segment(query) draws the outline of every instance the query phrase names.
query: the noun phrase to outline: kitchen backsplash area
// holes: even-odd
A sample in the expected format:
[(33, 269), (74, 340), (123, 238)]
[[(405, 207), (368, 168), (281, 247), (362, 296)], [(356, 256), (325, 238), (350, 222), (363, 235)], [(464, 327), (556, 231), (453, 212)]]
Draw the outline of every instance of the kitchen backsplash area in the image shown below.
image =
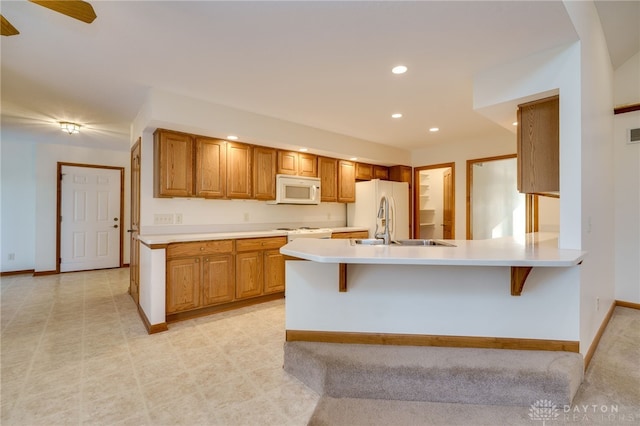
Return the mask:
[(324, 202), (317, 205), (270, 205), (263, 201), (253, 200), (208, 200), (207, 199), (154, 199), (155, 211), (141, 211), (140, 234), (148, 234), (201, 233), (218, 232), (232, 232), (270, 230), (282, 227), (324, 227), (333, 228), (346, 226), (346, 204)]

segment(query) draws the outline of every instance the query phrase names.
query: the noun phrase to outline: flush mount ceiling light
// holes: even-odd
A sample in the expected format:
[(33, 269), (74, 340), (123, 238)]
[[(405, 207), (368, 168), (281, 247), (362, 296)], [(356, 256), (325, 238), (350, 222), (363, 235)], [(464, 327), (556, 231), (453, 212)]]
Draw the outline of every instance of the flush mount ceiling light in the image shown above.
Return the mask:
[(299, 151), (302, 152), (306, 152), (309, 150), (306, 148), (300, 148)]
[(66, 132), (69, 134), (75, 134), (79, 133), (80, 125), (75, 123), (69, 122), (59, 122), (61, 130)]
[(403, 65), (399, 65), (392, 68), (392, 73), (397, 74), (403, 74), (409, 69), (405, 66)]
[(431, 132), (438, 132), (439, 130), (439, 128), (437, 127), (433, 127), (428, 130)]
[(358, 157), (352, 157), (351, 156), (350, 161), (354, 161), (358, 160)]
[(227, 135), (227, 139), (232, 140), (237, 140), (238, 138), (238, 136), (233, 135), (229, 135), (228, 137)]
[(517, 126), (518, 124), (517, 120), (516, 122), (515, 120), (512, 124), (512, 125)]
[(395, 113), (390, 116), (393, 118), (400, 118), (404, 115), (400, 113)]

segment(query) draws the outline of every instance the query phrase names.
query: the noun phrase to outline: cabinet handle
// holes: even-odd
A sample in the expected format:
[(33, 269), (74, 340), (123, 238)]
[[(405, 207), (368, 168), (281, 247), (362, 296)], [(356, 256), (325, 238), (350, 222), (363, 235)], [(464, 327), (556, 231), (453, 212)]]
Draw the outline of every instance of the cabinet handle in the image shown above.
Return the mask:
[(195, 263), (199, 263), (199, 258), (196, 258), (195, 261)]
[(204, 247), (200, 247), (200, 251), (204, 251), (205, 248)]
[(209, 262), (209, 259), (207, 258), (204, 259), (205, 262)]

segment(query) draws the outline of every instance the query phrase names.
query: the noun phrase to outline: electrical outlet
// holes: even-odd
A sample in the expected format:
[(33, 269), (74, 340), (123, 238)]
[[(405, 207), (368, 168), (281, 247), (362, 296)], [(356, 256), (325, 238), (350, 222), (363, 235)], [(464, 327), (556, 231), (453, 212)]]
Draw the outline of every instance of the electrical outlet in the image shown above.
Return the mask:
[(178, 224), (182, 224), (183, 222), (183, 218), (182, 213), (176, 213), (175, 216), (175, 223)]
[(8, 256), (8, 260), (10, 261), (14, 261), (15, 259), (15, 253), (9, 253)]
[(163, 225), (172, 224), (174, 223), (174, 219), (173, 214), (169, 213), (167, 214), (154, 214), (154, 225)]

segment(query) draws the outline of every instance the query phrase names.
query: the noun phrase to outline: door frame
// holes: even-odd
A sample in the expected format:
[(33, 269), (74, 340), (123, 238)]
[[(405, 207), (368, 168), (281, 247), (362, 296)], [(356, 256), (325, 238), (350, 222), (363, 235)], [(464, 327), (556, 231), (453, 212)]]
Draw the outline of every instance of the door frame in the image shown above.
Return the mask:
[(124, 167), (88, 164), (61, 162), (57, 162), (57, 172), (56, 177), (57, 183), (56, 218), (55, 216), (56, 226), (56, 273), (60, 274), (61, 252), (61, 203), (62, 181), (62, 167), (64, 166), (119, 170), (120, 172), (120, 208), (118, 220), (120, 224), (119, 267), (123, 266), (123, 224), (122, 219), (124, 215)]
[(451, 232), (452, 238), (455, 239), (455, 225), (456, 221), (455, 204), (456, 180), (455, 179), (455, 162), (451, 162), (447, 163), (443, 163), (423, 166), (413, 168), (413, 198), (414, 202), (413, 213), (413, 217), (414, 221), (413, 225), (413, 238), (420, 238), (419, 232), (419, 226), (416, 225), (419, 220), (419, 209), (420, 205), (419, 190), (419, 175), (421, 171), (436, 169), (447, 168), (451, 169), (453, 185), (451, 190), (452, 210), (453, 222), (452, 220)]

